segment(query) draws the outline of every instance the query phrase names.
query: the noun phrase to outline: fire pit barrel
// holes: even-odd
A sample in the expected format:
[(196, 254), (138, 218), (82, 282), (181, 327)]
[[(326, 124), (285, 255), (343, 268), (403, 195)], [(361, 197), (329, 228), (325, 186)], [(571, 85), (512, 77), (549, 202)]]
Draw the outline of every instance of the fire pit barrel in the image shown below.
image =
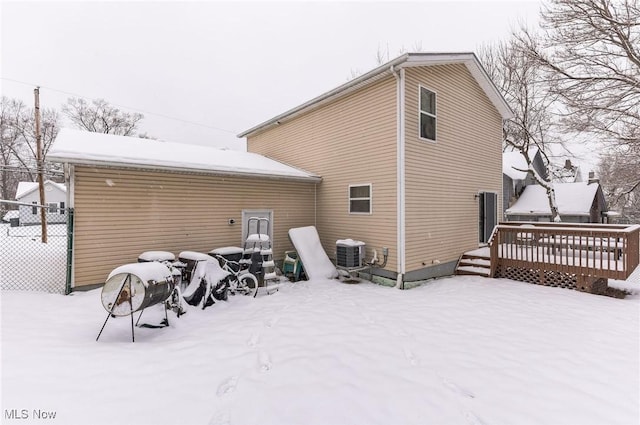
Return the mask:
[(101, 298), (104, 308), (111, 314), (115, 316), (125, 316), (148, 307), (165, 301), (171, 294), (175, 285), (172, 274), (168, 267), (158, 262), (143, 262), (123, 265), (113, 270), (109, 275), (102, 290)]

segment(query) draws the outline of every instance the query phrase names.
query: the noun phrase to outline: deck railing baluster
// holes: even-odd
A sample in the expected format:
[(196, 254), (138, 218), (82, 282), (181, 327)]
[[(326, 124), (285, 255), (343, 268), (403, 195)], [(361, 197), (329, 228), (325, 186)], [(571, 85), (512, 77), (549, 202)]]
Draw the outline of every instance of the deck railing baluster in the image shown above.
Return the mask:
[(505, 222), (498, 225), (495, 238), (492, 242), (492, 256), (498, 257), (495, 261), (496, 267), (501, 263), (505, 267), (542, 268), (552, 271), (559, 271), (567, 274), (584, 275), (595, 277), (626, 279), (640, 263), (640, 225), (625, 226), (621, 225), (576, 224), (568, 223), (533, 223)]

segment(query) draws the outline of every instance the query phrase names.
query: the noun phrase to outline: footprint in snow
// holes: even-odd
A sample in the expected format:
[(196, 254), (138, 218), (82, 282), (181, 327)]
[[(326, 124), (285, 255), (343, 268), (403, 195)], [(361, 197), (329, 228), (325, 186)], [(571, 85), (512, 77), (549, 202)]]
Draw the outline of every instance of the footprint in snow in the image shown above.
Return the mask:
[(270, 328), (275, 326), (278, 322), (280, 318), (281, 317), (277, 316), (270, 319), (265, 322), (265, 325)]
[(473, 413), (468, 411), (466, 412), (465, 413), (465, 418), (466, 422), (470, 425), (488, 425)]
[(405, 347), (403, 349), (405, 357), (409, 363), (413, 366), (417, 366), (418, 365), (418, 361), (414, 354), (410, 349)]
[(445, 378), (440, 378), (442, 379), (442, 383), (453, 392), (460, 395), (471, 398), (475, 398), (475, 395), (470, 391), (466, 389), (461, 387)]
[(253, 333), (247, 342), (247, 345), (252, 348), (256, 347), (258, 344), (260, 336), (259, 333)]
[(232, 376), (224, 381), (218, 386), (216, 394), (220, 397), (230, 394), (234, 392), (238, 382), (238, 377), (234, 376)]
[(216, 412), (211, 418), (208, 424), (209, 425), (229, 425), (230, 423), (230, 416), (228, 412)]
[(272, 369), (272, 364), (268, 352), (261, 350), (258, 356), (258, 360), (261, 372), (266, 372)]

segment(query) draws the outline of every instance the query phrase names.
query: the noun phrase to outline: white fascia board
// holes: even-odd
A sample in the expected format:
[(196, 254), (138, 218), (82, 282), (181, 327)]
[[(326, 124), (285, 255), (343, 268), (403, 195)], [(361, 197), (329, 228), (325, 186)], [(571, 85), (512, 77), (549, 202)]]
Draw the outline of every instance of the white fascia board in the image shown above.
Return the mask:
[(391, 68), (398, 70), (404, 67), (428, 66), (460, 63), (464, 63), (483, 90), (498, 110), (504, 119), (513, 118), (513, 112), (484, 70), (474, 53), (406, 53), (340, 86), (264, 122), (238, 134), (237, 137), (241, 138), (283, 123), (303, 113), (310, 111), (375, 81), (392, 74)]
[(280, 180), (297, 181), (319, 183), (323, 180), (321, 176), (297, 176), (282, 174), (250, 173), (252, 172), (238, 172), (223, 170), (177, 167), (158, 165), (113, 162), (107, 161), (85, 159), (72, 161), (67, 158), (61, 157), (52, 157), (50, 161), (68, 163), (71, 165), (88, 165), (108, 168), (127, 169), (155, 170), (182, 173), (202, 174), (209, 175), (256, 178)]
[(237, 137), (240, 138), (247, 136), (272, 126), (278, 125), (299, 115), (321, 106), (337, 98), (360, 88), (385, 76), (391, 75), (391, 67), (395, 66), (407, 60), (408, 54), (405, 54), (374, 69), (334, 89), (327, 92), (281, 114), (238, 134)]
[(508, 119), (513, 118), (514, 113), (498, 89), (488, 75), (474, 53), (440, 53), (436, 54), (424, 53), (419, 53), (411, 54), (405, 62), (398, 67), (414, 67), (453, 64), (460, 63), (464, 64), (504, 119)]

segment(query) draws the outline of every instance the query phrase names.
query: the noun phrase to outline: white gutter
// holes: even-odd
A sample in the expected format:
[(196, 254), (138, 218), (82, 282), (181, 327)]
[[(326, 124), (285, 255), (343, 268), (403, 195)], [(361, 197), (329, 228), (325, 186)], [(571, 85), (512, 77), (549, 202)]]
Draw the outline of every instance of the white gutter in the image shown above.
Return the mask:
[(313, 175), (305, 176), (300, 176), (284, 174), (273, 174), (254, 172), (243, 172), (228, 170), (219, 170), (203, 168), (174, 167), (172, 166), (147, 164), (123, 163), (113, 161), (93, 160), (89, 159), (75, 160), (61, 156), (49, 155), (47, 160), (55, 162), (61, 162), (71, 165), (88, 165), (105, 167), (105, 168), (157, 170), (174, 172), (202, 174), (220, 176), (243, 177), (296, 181), (320, 183), (323, 177)]
[(403, 276), (406, 272), (405, 249), (405, 239), (406, 226), (405, 220), (406, 216), (405, 207), (405, 162), (404, 105), (405, 77), (405, 73), (404, 69), (400, 69), (400, 74), (395, 70), (394, 65), (390, 65), (390, 70), (396, 79), (397, 83), (397, 115), (396, 119), (397, 131), (397, 227), (396, 231), (397, 237), (397, 264), (398, 278), (396, 287), (401, 288), (402, 284)]

